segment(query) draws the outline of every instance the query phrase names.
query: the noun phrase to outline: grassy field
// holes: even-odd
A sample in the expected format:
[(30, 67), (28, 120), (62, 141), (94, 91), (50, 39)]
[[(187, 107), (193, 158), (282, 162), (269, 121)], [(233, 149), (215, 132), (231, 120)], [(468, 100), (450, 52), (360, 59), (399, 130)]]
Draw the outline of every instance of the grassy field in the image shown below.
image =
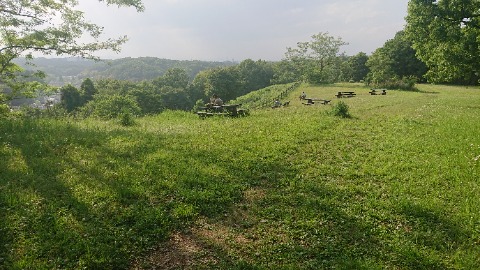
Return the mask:
[[(386, 96), (369, 96), (367, 87), (351, 84), (337, 84), (330, 86), (301, 86), (291, 93), (289, 107), (251, 111), (250, 116), (241, 118), (214, 117), (202, 120), (192, 113), (167, 112), (160, 115), (138, 119), (134, 127), (123, 127), (117, 123), (92, 120), (0, 120), (0, 269), (195, 269), (480, 269), (480, 92), (479, 88), (421, 85), (418, 92), (389, 91)], [(342, 100), (348, 105), (351, 118), (339, 118), (327, 113), (341, 101), (333, 96), (346, 88), (356, 91), (357, 97)], [(304, 106), (297, 98), (303, 90), (308, 97), (332, 99), (332, 105)]]

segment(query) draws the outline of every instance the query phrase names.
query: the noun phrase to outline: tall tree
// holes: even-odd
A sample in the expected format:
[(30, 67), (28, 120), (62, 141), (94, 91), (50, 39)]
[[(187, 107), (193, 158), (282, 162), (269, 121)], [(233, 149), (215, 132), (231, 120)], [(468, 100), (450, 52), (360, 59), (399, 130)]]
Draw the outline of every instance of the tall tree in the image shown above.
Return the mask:
[(312, 36), (312, 40), (308, 42), (297, 42), (297, 48), (287, 48), (287, 51), (285, 55), (287, 60), (295, 64), (296, 67), (301, 70), (307, 81), (318, 83), (328, 83), (337, 80), (336, 75), (339, 74), (337, 57), (341, 47), (348, 44), (338, 37), (338, 38), (331, 36), (327, 33), (320, 33)]
[(85, 103), (89, 101), (93, 100), (93, 96), (97, 93), (96, 89), (91, 79), (87, 78), (82, 82), (82, 83), (80, 87), (81, 91), (82, 91), (83, 99)]
[(159, 87), (169, 86), (173, 88), (186, 88), (189, 82), (189, 77), (185, 69), (177, 68), (170, 68), (161, 76), (154, 80), (153, 79), (153, 84)]
[(82, 98), (80, 91), (75, 87), (69, 84), (69, 85), (64, 86), (60, 89), (61, 95), (61, 103), (62, 107), (66, 109), (69, 112), (71, 112), (83, 105)]
[[(205, 71), (203, 75), (200, 75), (206, 77), (203, 83), (203, 89), (206, 97), (210, 97), (215, 94), (219, 96), (224, 102), (230, 100), (234, 99), (239, 96), (241, 86), (240, 82), (238, 78), (238, 73), (235, 67), (224, 67), (222, 68), (217, 68)], [(201, 83), (202, 79), (197, 82)]]
[(418, 57), (428, 66), (429, 70), (426, 76), (430, 82), (443, 82), (473, 84), (478, 82), (480, 67), (480, 1), (476, 0), (410, 0), (408, 8), (406, 31), (408, 38), (413, 41), (413, 47), (416, 49)]
[(237, 94), (241, 95), (269, 86), (273, 77), (273, 69), (272, 65), (263, 60), (254, 61), (250, 59), (246, 59), (236, 66), (241, 86), (241, 92)]
[[(33, 53), (39, 53), (47, 55), (64, 55), (79, 56), (87, 58), (96, 58), (95, 52), (101, 50), (111, 50), (116, 51), (120, 50), (120, 45), (127, 41), (126, 36), (115, 39), (99, 40), (104, 28), (92, 23), (88, 22), (83, 18), (83, 13), (76, 8), (78, 4), (78, 0), (55, 0), (35, 1), (13, 0), (1, 0), (0, 5), (0, 84), (6, 84), (12, 86), (19, 82), (18, 72), (22, 70), (11, 60), (25, 56), (27, 60), (33, 59)], [(129, 6), (135, 7), (138, 11), (142, 11), (144, 7), (141, 0), (97, 0), (108, 5)], [(81, 42), (80, 37), (90, 36), (93, 41), (85, 43)]]
[(297, 68), (298, 66), (294, 63), (293, 62), (286, 59), (284, 59), (280, 61), (273, 64), (273, 71), (274, 71), (271, 83), (274, 84), (284, 84), (293, 82), (301, 80), (302, 76), (301, 70)]
[(399, 79), (410, 76), (416, 77), (419, 81), (422, 79), (427, 69), (424, 63), (419, 60), (416, 56), (415, 51), (412, 47), (412, 43), (405, 37), (404, 31), (398, 31), (394, 38), (385, 42), (384, 46), (376, 50), (371, 56), (366, 63), (370, 70), (368, 77), (369, 80), (375, 82), (381, 82), (390, 80), (394, 78), (399, 78)]
[(366, 64), (369, 58), (366, 53), (362, 52), (359, 52), (359, 53), (353, 56), (349, 57), (347, 61), (346, 62), (348, 66), (350, 69), (350, 73), (348, 77), (348, 79), (350, 79), (356, 82), (358, 82), (365, 79), (369, 71), (369, 69), (367, 65)]

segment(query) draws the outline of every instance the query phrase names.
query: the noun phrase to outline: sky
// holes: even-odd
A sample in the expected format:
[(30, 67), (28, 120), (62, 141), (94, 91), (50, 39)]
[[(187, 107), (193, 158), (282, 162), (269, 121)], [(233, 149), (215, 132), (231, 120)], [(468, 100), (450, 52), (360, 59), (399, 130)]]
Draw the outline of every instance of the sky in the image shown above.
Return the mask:
[(312, 34), (327, 33), (348, 43), (340, 49), (348, 55), (354, 55), (360, 52), (370, 54), (404, 28), (407, 11), (408, 0), (144, 0), (145, 11), (139, 13), (133, 8), (107, 6), (97, 0), (82, 0), (79, 8), (84, 11), (87, 20), (104, 27), (104, 38), (113, 38), (125, 35), (130, 39), (123, 45), (121, 53), (101, 52), (97, 55), (106, 59), (129, 57), (155, 57), (176, 60), (229, 61), (242, 61), (246, 59), (274, 61), (283, 59), (288, 47), (296, 47), (298, 42), (311, 41)]

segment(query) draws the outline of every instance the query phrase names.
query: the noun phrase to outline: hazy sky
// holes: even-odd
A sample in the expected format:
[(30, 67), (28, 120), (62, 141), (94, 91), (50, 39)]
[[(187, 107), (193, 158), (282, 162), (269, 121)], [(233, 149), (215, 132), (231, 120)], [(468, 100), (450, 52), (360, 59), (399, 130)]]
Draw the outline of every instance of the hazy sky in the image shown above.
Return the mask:
[(144, 0), (145, 11), (139, 14), (132, 8), (107, 7), (96, 0), (82, 0), (81, 9), (86, 11), (85, 17), (90, 21), (105, 27), (105, 37), (118, 37), (126, 34), (129, 39), (119, 55), (111, 52), (99, 54), (104, 58), (135, 57), (150, 56), (178, 60), (200, 60), (219, 61), (230, 60), (241, 61), (245, 59), (279, 60), (283, 58), (287, 47), (296, 47), (297, 42), (310, 41), (312, 35), (327, 31), (331, 36), (338, 37), (349, 44), (340, 49), (350, 55), (360, 52), (371, 53), (404, 28), (408, 0)]

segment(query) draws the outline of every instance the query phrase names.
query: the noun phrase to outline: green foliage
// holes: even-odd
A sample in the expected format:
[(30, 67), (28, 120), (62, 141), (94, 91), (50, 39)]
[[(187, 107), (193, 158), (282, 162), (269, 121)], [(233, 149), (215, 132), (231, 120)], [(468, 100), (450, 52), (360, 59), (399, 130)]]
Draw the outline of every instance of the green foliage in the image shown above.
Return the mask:
[(134, 117), (130, 111), (128, 110), (124, 110), (120, 115), (120, 124), (123, 126), (133, 126), (135, 123)]
[(82, 83), (80, 87), (82, 94), (83, 99), (83, 103), (86, 103), (92, 100), (93, 100), (94, 95), (98, 92), (95, 88), (93, 81), (89, 78), (86, 78)]
[[(236, 63), (227, 61), (223, 62), (217, 62), (193, 60), (174, 60), (151, 57), (125, 58), (96, 61), (88, 59), (76, 58), (44, 58), (40, 57), (32, 60), (32, 64), (37, 68), (43, 70), (48, 76), (45, 80), (47, 83), (55, 85), (62, 85), (70, 83), (73, 85), (79, 85), (86, 77), (96, 81), (102, 78), (110, 78), (118, 80), (138, 82), (148, 80), (154, 80), (169, 73), (171, 69), (178, 70), (181, 72), (185, 71), (188, 76), (188, 81), (191, 81), (200, 71), (208, 69), (235, 65)], [(18, 60), (14, 62), (27, 70), (33, 67)]]
[(0, 93), (0, 118), (6, 116), (10, 111), (10, 109), (8, 105), (6, 103), (5, 105), (6, 99), (4, 95)]
[[(47, 55), (70, 55), (91, 58), (95, 58), (94, 53), (100, 50), (109, 50), (118, 51), (121, 45), (126, 41), (126, 37), (101, 41), (100, 36), (103, 31), (102, 27), (86, 21), (81, 11), (76, 10), (79, 1), (69, 0), (31, 1), (9, 0), (3, 0), (0, 9), (0, 24), (2, 28), (0, 32), (0, 81), (8, 84), (13, 89), (17, 83), (22, 83), (22, 80), (17, 80), (20, 76), (18, 66), (12, 62), (15, 58), (25, 57), (27, 61), (33, 60), (33, 52)], [(120, 6), (133, 6), (139, 11), (144, 10), (141, 0), (109, 0), (106, 4), (116, 4)], [(95, 41), (88, 43), (82, 43), (81, 38), (90, 37)], [(18, 86), (22, 91), (27, 88)], [(29, 89), (36, 90), (34, 86)]]
[(10, 109), (8, 105), (6, 104), (1, 104), (0, 102), (0, 117), (3, 117), (7, 115), (10, 111)]
[(273, 68), (269, 63), (260, 60), (256, 61), (248, 59), (243, 61), (238, 65), (229, 67), (221, 67), (200, 72), (193, 81), (190, 90), (194, 95), (200, 93), (204, 95), (195, 97), (202, 98), (205, 100), (215, 94), (219, 96), (224, 101), (228, 101), (256, 90), (269, 86), (273, 78)]
[(155, 87), (153, 84), (147, 83), (141, 83), (127, 91), (124, 95), (129, 95), (134, 96), (137, 103), (141, 110), (141, 115), (156, 114), (162, 112), (165, 108), (165, 101), (163, 97), (162, 88)]
[(166, 87), (161, 88), (161, 95), (163, 103), (166, 109), (177, 110), (184, 110), (186, 111), (193, 107), (190, 99), (188, 93), (185, 88), (173, 88), (169, 86), (164, 86)]
[(345, 62), (346, 67), (347, 65), (347, 70), (345, 70), (343, 75), (345, 79), (345, 81), (349, 81), (352, 80), (355, 82), (360, 82), (360, 81), (365, 79), (370, 70), (368, 66), (366, 64), (369, 58), (365, 53), (361, 52), (356, 55), (349, 57)]
[(83, 105), (83, 101), (81, 92), (75, 87), (71, 85), (67, 85), (61, 88), (60, 87), (61, 97), (61, 106), (67, 110), (67, 112), (72, 112), (77, 109)]
[(272, 106), (272, 101), (276, 99), (283, 100), (281, 99), (290, 98), (290, 93), (298, 87), (300, 83), (291, 83), (287, 84), (279, 85), (274, 85), (255, 91), (251, 92), (247, 94), (237, 98), (230, 103), (239, 104), (243, 104), (242, 107), (249, 108), (266, 108)]
[(281, 84), (294, 83), (292, 82), (301, 81), (298, 79), (302, 78), (302, 74), (301, 74), (299, 69), (296, 68), (296, 65), (294, 61), (281, 60), (281, 61), (274, 63), (273, 67), (274, 73), (271, 81), (272, 85)]
[(207, 79), (204, 90), (205, 96), (209, 97), (215, 94), (222, 98), (225, 102), (238, 96), (237, 94), (239, 91), (241, 86), (236, 71), (232, 66), (227, 68), (218, 68), (211, 70), (207, 70)]
[(134, 97), (130, 96), (125, 96), (117, 94), (115, 95), (96, 95), (93, 101), (89, 102), (82, 110), (83, 116), (93, 116), (98, 117), (102, 119), (112, 119), (120, 117), (126, 114), (133, 115), (137, 115), (141, 112), (141, 108), (138, 105)]
[(260, 89), (264, 88), (270, 85), (273, 78), (274, 73), (272, 64), (265, 61), (260, 60), (254, 61), (250, 59), (246, 59), (234, 67), (238, 73), (238, 77), (240, 81), (241, 85), (241, 89), (237, 94), (237, 96), (241, 96), (250, 92)]
[(185, 69), (176, 68), (172, 68), (167, 70), (165, 74), (152, 81), (153, 84), (160, 88), (166, 86), (174, 88), (186, 88), (189, 82), (189, 78), (187, 73)]
[(200, 99), (196, 101), (194, 106), (192, 110), (192, 112), (196, 112), (200, 110), (198, 109), (205, 106), (205, 102), (201, 99)]
[(403, 31), (399, 31), (395, 36), (395, 38), (386, 42), (383, 47), (379, 48), (371, 55), (366, 63), (370, 71), (367, 76), (367, 81), (374, 85), (390, 84), (399, 80), (394, 78), (404, 78), (415, 77), (420, 81), (426, 73), (427, 69), (424, 63), (417, 59), (415, 52), (410, 41), (407, 40)]
[[(367, 87), (356, 84), (338, 84), (325, 86), (302, 85), (291, 92), (292, 104), (280, 110), (256, 110), (247, 118), (210, 118), (203, 120), (188, 112), (166, 111), (159, 115), (137, 118), (135, 126), (125, 127), (101, 120), (1, 119), (0, 125), (0, 269), (134, 269), (137, 263), (145, 268), (166, 268), (170, 258), (189, 258), (187, 266), (180, 260), (169, 268), (214, 269), (475, 269), (479, 264), (479, 240), (480, 200), (478, 195), (480, 168), (480, 116), (477, 111), (480, 97), (479, 89), (420, 84), (418, 92), (397, 91), (383, 96), (369, 96)], [(304, 90), (309, 96), (328, 97), (347, 87), (355, 88), (358, 97), (343, 100), (355, 118), (344, 122), (321, 113), (330, 110), (329, 106), (305, 106), (293, 101)], [(192, 245), (192, 249), (164, 248), (180, 242)]]
[(419, 58), (427, 65), (429, 69), (426, 75), (429, 82), (442, 83), (442, 82), (468, 84), (477, 84), (479, 78), (480, 62), (480, 41), (478, 37), (480, 36), (480, 22), (478, 14), (480, 7), (480, 2), (475, 0), (428, 1), (420, 0), (409, 1), (406, 30), (407, 37), (411, 40)]
[(351, 118), (349, 107), (344, 101), (340, 101), (336, 103), (335, 103), (330, 113), (331, 115), (343, 118)]
[(320, 33), (312, 36), (312, 40), (308, 42), (297, 42), (297, 48), (287, 48), (287, 52), (285, 54), (286, 60), (291, 62), (293, 68), (297, 70), (307, 82), (314, 83), (332, 83), (337, 81), (340, 73), (339, 64), (337, 57), (341, 46), (348, 45), (339, 38), (331, 37), (328, 33)]
[(368, 85), (375, 88), (393, 89), (394, 91), (395, 89), (399, 90), (416, 91), (417, 89), (415, 85), (416, 85), (418, 78), (414, 76), (408, 76), (400, 79), (401, 78), (394, 77), (387, 80), (379, 81), (375, 82), (370, 82)]

